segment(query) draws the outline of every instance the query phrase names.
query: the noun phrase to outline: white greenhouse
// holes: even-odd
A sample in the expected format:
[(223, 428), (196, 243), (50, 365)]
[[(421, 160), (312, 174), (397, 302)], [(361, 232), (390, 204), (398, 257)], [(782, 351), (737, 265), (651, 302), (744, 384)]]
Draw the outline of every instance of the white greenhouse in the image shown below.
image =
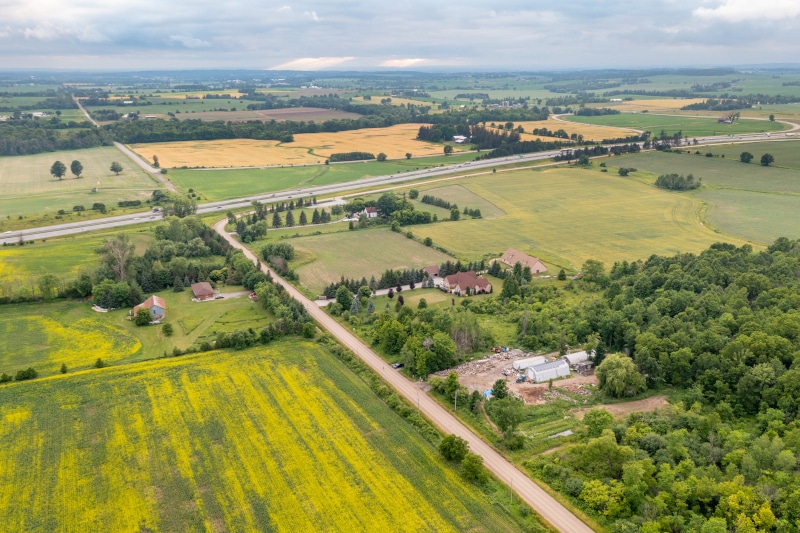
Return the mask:
[(525, 370), (530, 367), (540, 365), (546, 363), (546, 358), (542, 356), (537, 356), (528, 358), (516, 360), (513, 363), (513, 369), (517, 371), (521, 371)]
[(560, 359), (556, 361), (528, 368), (526, 372), (528, 381), (536, 383), (541, 383), (553, 379), (570, 375), (570, 369), (567, 361), (563, 359)]

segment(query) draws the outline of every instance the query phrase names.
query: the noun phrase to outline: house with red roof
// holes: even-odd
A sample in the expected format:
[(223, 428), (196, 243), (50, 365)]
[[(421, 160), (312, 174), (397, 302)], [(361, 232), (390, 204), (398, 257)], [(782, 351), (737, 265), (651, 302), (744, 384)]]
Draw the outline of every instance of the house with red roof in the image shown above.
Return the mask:
[(458, 295), (467, 295), (491, 293), (492, 287), (488, 279), (482, 277), (478, 277), (474, 271), (468, 271), (466, 272), (461, 272), (445, 277), (442, 283), (442, 290)]

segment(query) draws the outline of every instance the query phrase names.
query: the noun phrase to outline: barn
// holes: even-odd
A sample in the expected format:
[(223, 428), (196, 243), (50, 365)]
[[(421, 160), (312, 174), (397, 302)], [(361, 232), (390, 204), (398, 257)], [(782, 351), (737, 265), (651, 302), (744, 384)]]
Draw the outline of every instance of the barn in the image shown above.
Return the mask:
[(570, 367), (564, 359), (560, 359), (553, 362), (527, 368), (526, 374), (529, 382), (540, 383), (553, 379), (570, 375)]

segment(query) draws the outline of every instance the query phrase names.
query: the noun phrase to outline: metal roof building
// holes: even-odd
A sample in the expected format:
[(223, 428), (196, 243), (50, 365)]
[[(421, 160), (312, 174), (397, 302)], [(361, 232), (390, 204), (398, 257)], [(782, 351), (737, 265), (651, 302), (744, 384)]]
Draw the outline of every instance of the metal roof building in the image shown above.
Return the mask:
[(585, 351), (580, 351), (574, 353), (563, 355), (562, 359), (566, 360), (570, 366), (572, 366), (585, 361), (593, 357), (594, 353), (589, 354)]
[(526, 372), (527, 378), (530, 382), (539, 383), (554, 379), (571, 375), (570, 374), (570, 368), (565, 359), (559, 359), (559, 360), (549, 363), (528, 368)]
[(532, 357), (513, 361), (513, 369), (518, 371), (527, 369), (527, 368), (540, 365), (546, 363), (546, 358), (542, 356), (536, 356)]

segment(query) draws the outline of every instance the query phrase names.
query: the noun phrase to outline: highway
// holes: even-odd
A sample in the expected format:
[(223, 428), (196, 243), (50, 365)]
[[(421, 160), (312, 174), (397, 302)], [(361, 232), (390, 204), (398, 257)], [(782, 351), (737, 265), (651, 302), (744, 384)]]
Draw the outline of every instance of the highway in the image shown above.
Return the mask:
[[(469, 173), (481, 170), (485, 171), (504, 165), (518, 163), (529, 163), (549, 159), (559, 154), (562, 150), (556, 150), (487, 160), (475, 161), (401, 173), (366, 178), (339, 184), (319, 186), (254, 195), (246, 197), (201, 204), (196, 211), (201, 214), (222, 210), (233, 209), (250, 206), (254, 200), (266, 203), (276, 202), (287, 202), (293, 199), (321, 196), (329, 196), (348, 191), (400, 183), (463, 172), (465, 176)], [(8, 232), (0, 235), (0, 244), (18, 242), (21, 238), (25, 240), (37, 240), (141, 223), (161, 219), (160, 213), (149, 213), (145, 212), (99, 219), (55, 225)], [(698, 145), (688, 144), (686, 147), (759, 141), (780, 141), (800, 139), (800, 135), (793, 132), (800, 127), (795, 124), (792, 130), (766, 134), (753, 134), (710, 136), (697, 139)], [(120, 145), (121, 150), (173, 190), (174, 186), (155, 169), (143, 162), (125, 147)]]
[[(421, 389), (422, 383), (410, 381), (384, 361), (363, 342), (295, 288), (275, 273), (271, 272), (273, 279), (284, 287), (291, 296), (302, 303), (319, 325), (330, 333), (368, 365), (408, 401), (415, 406), (435, 425), (445, 434), (454, 434), (468, 441), (470, 451), (483, 457), (486, 468), (511, 487), (518, 497), (534, 509), (557, 530), (568, 533), (590, 533), (591, 529), (490, 446)], [(242, 250), (249, 259), (257, 263), (257, 257), (225, 231), (226, 218), (214, 224), (214, 229), (233, 246)], [(262, 270), (267, 273), (267, 267), (262, 265)]]

